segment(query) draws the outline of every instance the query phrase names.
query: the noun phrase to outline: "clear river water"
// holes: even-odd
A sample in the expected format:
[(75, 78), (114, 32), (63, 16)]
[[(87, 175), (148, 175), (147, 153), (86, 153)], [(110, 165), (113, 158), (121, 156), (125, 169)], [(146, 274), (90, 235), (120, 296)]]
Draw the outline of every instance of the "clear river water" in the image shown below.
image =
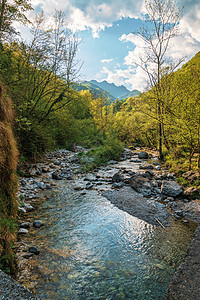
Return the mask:
[(120, 210), (99, 194), (97, 190), (79, 191), (74, 190), (72, 181), (67, 181), (62, 183), (60, 188), (50, 196), (48, 200), (42, 203), (34, 214), (46, 224), (34, 234), (35, 244), (39, 247), (41, 252), (37, 259), (37, 275), (33, 292), (42, 299), (68, 299), (72, 300), (113, 299), (155, 300), (162, 299), (175, 271), (183, 259), (195, 228), (189, 224), (171, 219), (171, 226), (164, 229), (160, 226), (151, 225)]

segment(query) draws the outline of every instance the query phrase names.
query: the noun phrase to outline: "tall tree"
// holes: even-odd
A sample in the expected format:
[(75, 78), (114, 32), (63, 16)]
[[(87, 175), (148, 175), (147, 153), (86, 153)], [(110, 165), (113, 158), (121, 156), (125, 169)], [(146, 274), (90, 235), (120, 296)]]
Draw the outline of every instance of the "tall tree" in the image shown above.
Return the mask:
[(24, 24), (28, 22), (29, 22), (27, 17), (25, 13), (30, 10), (32, 9), (30, 2), (30, 0), (0, 0), (0, 41), (2, 41), (6, 36), (17, 33), (16, 30), (13, 26), (13, 22), (17, 21)]
[(13, 55), (12, 60), (12, 68), (13, 76), (8, 77), (6, 84), (10, 86), (12, 90), (10, 90), (12, 98), (15, 102), (17, 110), (21, 110), (23, 116), (29, 119), (36, 120), (40, 123), (46, 121), (51, 113), (64, 107), (71, 101), (73, 94), (71, 86), (78, 74), (79, 68), (76, 60), (76, 56), (78, 45), (78, 39), (65, 26), (65, 17), (62, 12), (56, 11), (51, 25), (46, 26), (46, 21), (43, 14), (38, 15), (32, 29), (32, 39), (29, 43), (24, 42), (18, 45), (14, 42), (11, 46), (11, 51)]
[(158, 126), (158, 139), (160, 160), (163, 158), (163, 138), (164, 130), (163, 115), (165, 110), (164, 108), (165, 90), (162, 86), (162, 77), (171, 74), (175, 69), (184, 59), (180, 59), (175, 63), (170, 60), (167, 52), (170, 46), (171, 40), (178, 35), (178, 26), (181, 15), (181, 10), (178, 8), (176, 0), (145, 0), (146, 13), (144, 17), (145, 25), (140, 29), (133, 32), (133, 33), (141, 38), (145, 43), (143, 56), (140, 56), (140, 62), (135, 62), (135, 64), (141, 67), (145, 71), (148, 76), (149, 82), (149, 88), (153, 88), (154, 98), (154, 104), (156, 111)]

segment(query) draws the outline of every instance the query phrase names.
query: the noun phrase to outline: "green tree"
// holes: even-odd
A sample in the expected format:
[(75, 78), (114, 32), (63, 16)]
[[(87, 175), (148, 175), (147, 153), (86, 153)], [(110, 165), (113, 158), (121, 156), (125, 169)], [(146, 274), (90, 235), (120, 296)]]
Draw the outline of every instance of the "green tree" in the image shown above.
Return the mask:
[(148, 76), (149, 86), (152, 89), (154, 101), (154, 106), (156, 110), (156, 116), (158, 124), (158, 139), (160, 159), (163, 159), (163, 137), (164, 127), (163, 116), (164, 112), (163, 105), (165, 97), (165, 89), (163, 89), (161, 79), (167, 74), (171, 74), (182, 61), (182, 58), (175, 63), (170, 62), (167, 52), (170, 45), (170, 41), (178, 34), (177, 28), (180, 18), (181, 12), (177, 5), (176, 0), (146, 0), (145, 2), (146, 14), (144, 18), (145, 24), (142, 28), (133, 32), (133, 33), (141, 38), (145, 43), (143, 56), (140, 56), (140, 62), (135, 64), (139, 66), (145, 71)]
[(14, 1), (8, 0), (0, 0), (0, 41), (2, 41), (8, 36), (12, 34), (17, 34), (16, 30), (13, 26), (13, 22), (17, 21), (23, 24), (25, 24), (29, 21), (25, 13), (30, 10), (32, 9), (30, 2), (30, 0), (12, 0)]

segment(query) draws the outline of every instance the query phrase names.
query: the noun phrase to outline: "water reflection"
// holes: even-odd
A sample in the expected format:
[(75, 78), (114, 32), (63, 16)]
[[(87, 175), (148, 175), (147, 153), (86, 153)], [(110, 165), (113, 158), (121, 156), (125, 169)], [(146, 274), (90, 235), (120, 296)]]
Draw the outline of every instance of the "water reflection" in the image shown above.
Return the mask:
[[(164, 229), (159, 226), (153, 226), (126, 213), (113, 206), (109, 201), (102, 197), (95, 191), (88, 191), (86, 195), (76, 192), (69, 186), (65, 185), (62, 190), (51, 197), (41, 208), (41, 218), (47, 225), (38, 232), (38, 237), (43, 243), (39, 245), (42, 249), (41, 254), (38, 258), (39, 266), (38, 273), (39, 275), (35, 291), (42, 299), (84, 299), (161, 299), (177, 267), (183, 258), (193, 233), (192, 229), (180, 222), (172, 221), (172, 226)], [(40, 211), (36, 214), (40, 217)]]

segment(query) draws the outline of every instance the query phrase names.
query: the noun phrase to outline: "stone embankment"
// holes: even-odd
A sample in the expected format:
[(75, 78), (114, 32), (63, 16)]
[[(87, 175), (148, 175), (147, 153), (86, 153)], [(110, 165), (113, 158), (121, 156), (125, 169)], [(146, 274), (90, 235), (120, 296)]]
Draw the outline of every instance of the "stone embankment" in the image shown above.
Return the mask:
[[(79, 155), (79, 151), (86, 152), (83, 148), (77, 147), (76, 152), (65, 150), (60, 150), (47, 154), (43, 163), (25, 166), (21, 171), (24, 176), (19, 180), (20, 184), (19, 194), (20, 204), (19, 208), (21, 216), (19, 235), (29, 234), (30, 228), (40, 228), (44, 224), (39, 220), (35, 220), (31, 223), (26, 219), (28, 216), (27, 212), (31, 211), (39, 202), (42, 197), (47, 196), (49, 192), (58, 186), (60, 180), (68, 180), (77, 179), (77, 183), (74, 187), (74, 190), (96, 189), (115, 205), (119, 208), (149, 223), (163, 227), (168, 225), (171, 215), (178, 219), (182, 219), (186, 223), (188, 218), (199, 223), (200, 219), (200, 214), (199, 203), (197, 199), (190, 200), (190, 196), (176, 181), (175, 175), (170, 173), (168, 169), (163, 169), (159, 162), (155, 153), (149, 153), (142, 151), (133, 151), (126, 149), (119, 162), (114, 161), (110, 161), (107, 166), (94, 170), (89, 174), (85, 174), (82, 170), (83, 163), (91, 162), (91, 158), (83, 157)], [(200, 230), (197, 229), (193, 240), (188, 251), (188, 255), (176, 274), (170, 286), (165, 299), (187, 299), (173, 296), (179, 293), (180, 288), (184, 291), (186, 288), (192, 292), (193, 286), (196, 290), (199, 287), (197, 282), (199, 271), (199, 265), (198, 260), (191, 262), (193, 252), (198, 259), (200, 255), (200, 247), (199, 242)], [(33, 255), (39, 255), (40, 251), (36, 245), (30, 245), (23, 254), (23, 258), (28, 261)], [(189, 273), (193, 273), (194, 281), (190, 282), (191, 289), (184, 283)], [(189, 299), (200, 299), (200, 292), (198, 292), (199, 298), (193, 298), (188, 296)], [(13, 299), (11, 298), (1, 298), (4, 299)]]
[(7, 275), (0, 270), (0, 299), (3, 300), (35, 300), (39, 299), (37, 298), (25, 288), (19, 284), (17, 282)]

